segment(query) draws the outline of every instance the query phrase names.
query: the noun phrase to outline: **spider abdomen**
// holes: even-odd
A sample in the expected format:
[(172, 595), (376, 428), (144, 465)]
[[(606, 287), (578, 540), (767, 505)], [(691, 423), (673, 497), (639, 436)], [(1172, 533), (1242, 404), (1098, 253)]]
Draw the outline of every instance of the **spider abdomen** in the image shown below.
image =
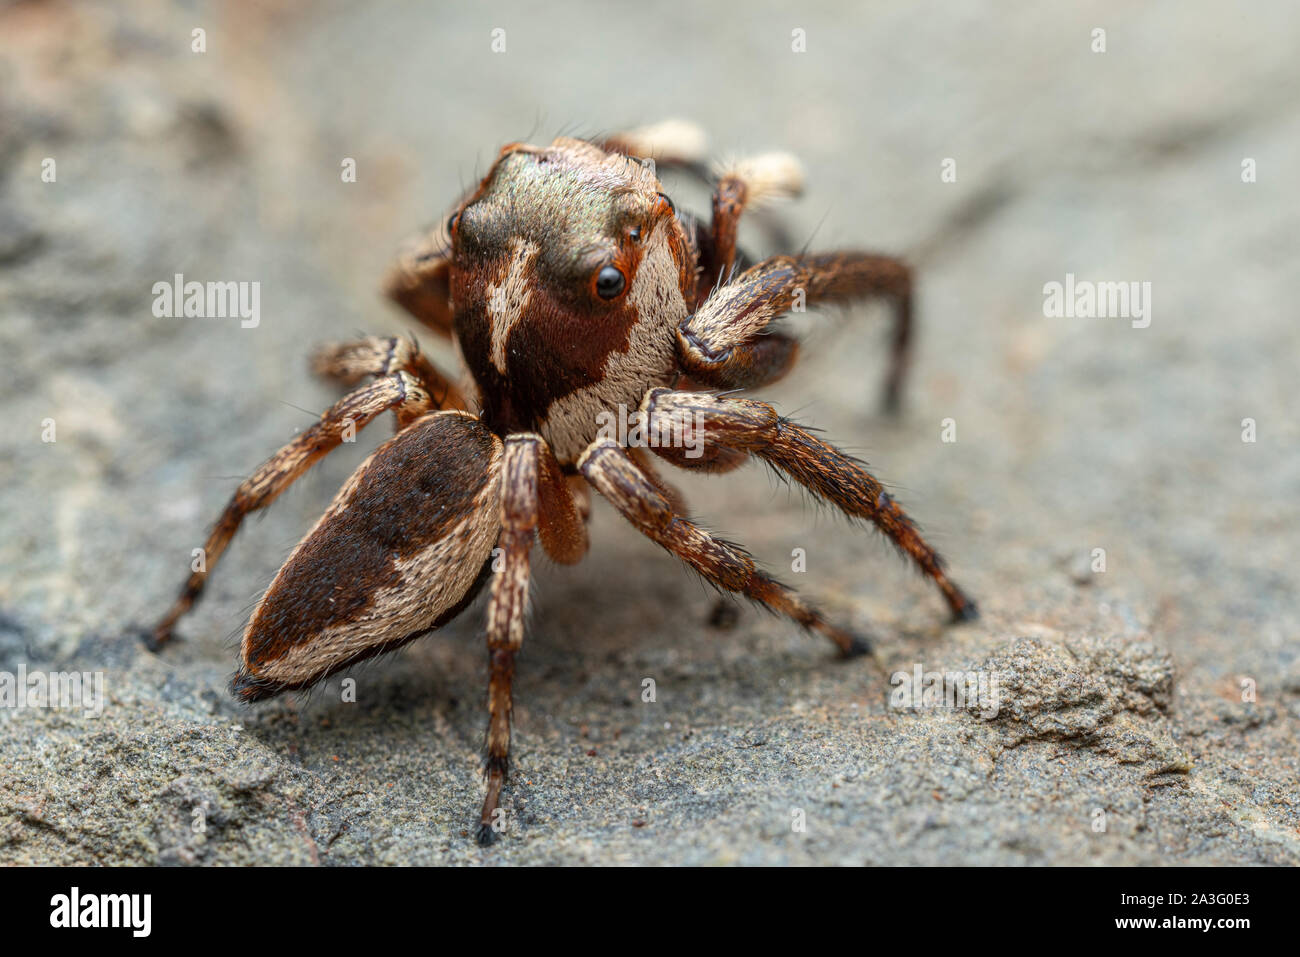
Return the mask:
[(471, 597), (498, 534), (501, 442), (468, 414), (449, 412), (429, 414), (381, 446), (354, 474), (319, 521), (291, 554), (254, 612), (243, 638), (241, 667), (232, 682), (232, 691), (243, 700), (255, 700), (311, 685), (355, 661), (395, 648), (445, 621)]

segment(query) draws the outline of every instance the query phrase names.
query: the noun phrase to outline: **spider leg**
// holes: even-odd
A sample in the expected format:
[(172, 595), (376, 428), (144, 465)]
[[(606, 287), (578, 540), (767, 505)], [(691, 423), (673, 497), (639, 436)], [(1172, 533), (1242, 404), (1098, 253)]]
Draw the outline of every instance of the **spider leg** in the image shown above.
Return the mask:
[(589, 546), (585, 522), (590, 510), (590, 503), (581, 501), (575, 485), (563, 473), (549, 446), (537, 436), (539, 474), (538, 497), (539, 516), (538, 535), (544, 549), (551, 558), (561, 564), (577, 564), (585, 555)]
[(404, 249), (385, 279), (384, 288), (386, 295), (419, 321), (446, 339), (453, 339), (454, 316), (450, 300), (450, 240), (444, 224), (417, 238)]
[(509, 436), (505, 442), (500, 506), (501, 528), (499, 539), (500, 564), (491, 581), (487, 620), (489, 663), (487, 754), (485, 765), (487, 788), (476, 839), (481, 846), (492, 844), (501, 828), (497, 814), (502, 789), (508, 777), (511, 729), (512, 687), (516, 655), (522, 645), (530, 574), (530, 554), (539, 523), (545, 442), (539, 435), (528, 433)]
[[(676, 513), (684, 517), (690, 516), (690, 509), (684, 496), (677, 487), (663, 478), (646, 448), (637, 446), (626, 449), (636, 465), (665, 498)], [(719, 622), (733, 621), (739, 612), (731, 595), (719, 595), (708, 617), (710, 624), (717, 628)], [(716, 474), (732, 470), (749, 460), (746, 454), (719, 449), (720, 454), (703, 469)]]
[(348, 394), (321, 416), (320, 420), (283, 447), (240, 485), (210, 533), (203, 550), (203, 569), (192, 572), (174, 603), (152, 632), (151, 643), (156, 650), (170, 640), (175, 624), (193, 605), (199, 597), (211, 572), (247, 514), (268, 505), (293, 482), (350, 435), (387, 410), (396, 410), (403, 425), (428, 411), (431, 405), (431, 397), (410, 373), (399, 372), (368, 384)]
[(895, 305), (895, 322), (891, 343), (891, 357), (884, 390), (884, 407), (891, 412), (899, 408), (902, 386), (910, 357), (912, 334), (912, 275), (909, 267), (899, 259), (859, 251), (803, 256), (774, 256), (748, 269), (733, 282), (716, 287), (696, 311), (683, 322), (677, 332), (679, 363), (684, 372), (701, 385), (724, 389), (751, 388), (777, 380), (789, 370), (797, 353), (797, 341), (768, 327), (797, 305), (846, 302), (872, 295), (887, 295)]
[(784, 153), (768, 153), (732, 161), (720, 167), (712, 198), (711, 242), (712, 254), (703, 274), (707, 290), (714, 283), (727, 282), (737, 261), (737, 237), (740, 220), (747, 210), (755, 211), (778, 199), (796, 196), (803, 191), (803, 170), (795, 156)]
[(366, 337), (355, 340), (322, 344), (312, 355), (312, 366), (316, 374), (351, 386), (368, 376), (386, 376), (403, 370), (414, 376), (432, 397), (434, 410), (469, 409), (469, 403), (460, 389), (422, 353), (414, 340), (397, 337)]
[(642, 447), (632, 447), (627, 449), (630, 456), (637, 467), (667, 501), (675, 512), (684, 516), (688, 515), (690, 510), (685, 498), (677, 488), (662, 477), (646, 449)]
[[(639, 446), (627, 447), (628, 453), (637, 467), (668, 501), (677, 514), (689, 517), (690, 509), (685, 497), (677, 487), (664, 478), (646, 448)], [(700, 470), (716, 474), (730, 471), (746, 462), (748, 458), (747, 454), (720, 449), (719, 454)]]
[[(648, 392), (640, 407), (650, 435), (688, 437), (689, 443), (658, 444), (653, 450), (675, 464), (691, 469), (694, 461), (707, 461), (713, 446), (750, 453), (761, 458), (852, 517), (870, 520), (938, 586), (957, 620), (977, 618), (977, 606), (946, 575), (942, 559), (925, 540), (905, 512), (860, 462), (783, 418), (766, 402), (657, 388)], [(702, 453), (698, 460), (690, 457), (696, 449)]]
[(677, 514), (669, 500), (637, 466), (626, 450), (611, 438), (598, 439), (590, 445), (579, 460), (579, 470), (602, 496), (609, 500), (637, 529), (700, 573), (705, 579), (721, 589), (742, 594), (774, 612), (785, 615), (807, 629), (827, 636), (846, 657), (870, 652), (867, 640), (830, 624), (821, 613), (803, 601), (795, 592), (758, 569), (752, 557), (740, 546), (714, 538), (691, 521)]
[(591, 511), (591, 502), (590, 487), (584, 478), (578, 474), (567, 474), (565, 478), (565, 482), (580, 519), (585, 524), (590, 519)]

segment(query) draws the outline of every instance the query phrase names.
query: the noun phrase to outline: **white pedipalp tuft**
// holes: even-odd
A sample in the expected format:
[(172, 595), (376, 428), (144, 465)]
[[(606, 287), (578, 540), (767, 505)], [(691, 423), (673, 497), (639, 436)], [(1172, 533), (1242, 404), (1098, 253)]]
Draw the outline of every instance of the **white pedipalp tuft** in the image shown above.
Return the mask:
[(804, 189), (805, 177), (803, 165), (793, 154), (786, 152), (771, 152), (729, 160), (717, 165), (714, 171), (719, 180), (730, 177), (743, 181), (747, 188), (746, 205), (751, 209), (759, 208), (773, 202), (798, 196)]

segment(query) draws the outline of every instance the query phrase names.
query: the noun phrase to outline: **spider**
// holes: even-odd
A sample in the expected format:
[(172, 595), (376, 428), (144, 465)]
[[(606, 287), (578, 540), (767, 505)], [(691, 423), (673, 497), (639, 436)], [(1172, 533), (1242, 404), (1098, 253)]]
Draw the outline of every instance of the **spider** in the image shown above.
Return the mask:
[[(504, 824), (499, 800), (508, 775), (513, 676), (523, 637), (534, 539), (559, 564), (577, 563), (586, 553), (591, 487), (639, 530), (724, 592), (737, 593), (828, 638), (846, 658), (871, 651), (867, 639), (833, 624), (789, 588), (764, 572), (741, 546), (714, 537), (688, 518), (681, 497), (653, 468), (654, 455), (682, 468), (722, 473), (756, 457), (853, 518), (871, 521), (937, 586), (957, 620), (976, 617), (976, 605), (946, 576), (943, 563), (899, 505), (860, 462), (783, 417), (769, 404), (733, 394), (779, 380), (794, 364), (799, 342), (774, 324), (795, 305), (845, 302), (874, 294), (891, 298), (897, 315), (884, 401), (896, 409), (911, 335), (911, 273), (900, 259), (858, 252), (774, 256), (749, 266), (736, 247), (740, 216), (801, 188), (799, 163), (786, 154), (766, 154), (725, 164), (715, 171), (710, 223), (677, 210), (657, 178), (656, 165), (700, 171), (702, 133), (671, 122), (589, 141), (561, 136), (545, 147), (516, 143), (503, 147), (487, 175), (442, 224), (401, 257), (387, 280), (389, 296), (458, 349), (469, 375), (454, 383), (407, 339), (374, 337), (327, 345), (314, 356), (316, 372), (356, 387), (240, 485), (206, 540), (204, 570), (194, 571), (150, 638), (161, 649), (193, 602), (247, 513), (266, 506), (353, 431), (391, 410), (397, 432), (362, 463), (280, 569), (247, 623), (231, 692), (245, 703), (308, 687), (362, 659), (394, 650), (454, 619), (486, 586), (489, 668), (484, 800), (475, 839), (490, 845)], [(610, 435), (600, 423), (616, 410), (635, 410), (636, 435), (676, 439), (655, 443)]]

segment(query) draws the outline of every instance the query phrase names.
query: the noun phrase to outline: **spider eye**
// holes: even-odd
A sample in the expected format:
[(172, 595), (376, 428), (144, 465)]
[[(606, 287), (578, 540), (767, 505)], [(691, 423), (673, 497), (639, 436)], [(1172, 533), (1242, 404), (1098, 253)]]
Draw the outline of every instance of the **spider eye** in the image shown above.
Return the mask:
[(601, 298), (608, 300), (615, 298), (623, 291), (625, 284), (625, 278), (622, 272), (616, 267), (612, 265), (606, 265), (599, 272), (596, 282), (596, 291)]
[(657, 195), (663, 202), (667, 204), (669, 211), (675, 215), (675, 205), (669, 196), (663, 193), (658, 193)]
[(462, 211), (458, 210), (447, 219), (446, 229), (449, 235), (454, 235), (456, 229), (460, 221)]

